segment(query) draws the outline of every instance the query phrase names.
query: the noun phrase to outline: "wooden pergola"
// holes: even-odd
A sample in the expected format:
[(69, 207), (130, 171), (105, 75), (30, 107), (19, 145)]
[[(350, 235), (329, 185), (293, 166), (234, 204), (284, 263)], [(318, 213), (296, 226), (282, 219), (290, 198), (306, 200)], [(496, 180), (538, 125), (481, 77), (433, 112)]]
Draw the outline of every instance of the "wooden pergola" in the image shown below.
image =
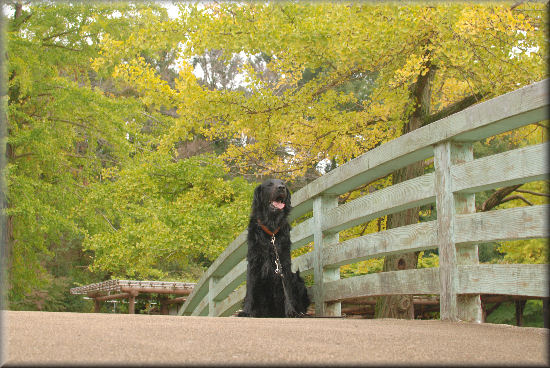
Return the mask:
[[(175, 304), (183, 304), (188, 296), (193, 290), (195, 283), (191, 283), (164, 281), (147, 281), (125, 280), (110, 280), (102, 282), (69, 289), (72, 294), (86, 295), (94, 300), (94, 312), (99, 312), (100, 308), (102, 302), (110, 300), (123, 299), (128, 299), (129, 306), (128, 310), (130, 315), (135, 313), (135, 303), (136, 297), (140, 294), (161, 294), (160, 308), (161, 314), (168, 314), (169, 306)], [(176, 296), (170, 299), (170, 295)]]

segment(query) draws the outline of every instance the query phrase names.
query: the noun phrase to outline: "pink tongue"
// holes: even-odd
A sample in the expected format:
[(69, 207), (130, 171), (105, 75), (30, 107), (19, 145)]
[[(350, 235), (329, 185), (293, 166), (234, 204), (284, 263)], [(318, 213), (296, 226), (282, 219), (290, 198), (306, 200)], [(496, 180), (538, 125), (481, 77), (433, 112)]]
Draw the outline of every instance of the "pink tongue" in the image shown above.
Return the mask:
[(285, 204), (281, 202), (275, 201), (273, 201), (272, 204), (275, 208), (282, 210), (285, 206)]

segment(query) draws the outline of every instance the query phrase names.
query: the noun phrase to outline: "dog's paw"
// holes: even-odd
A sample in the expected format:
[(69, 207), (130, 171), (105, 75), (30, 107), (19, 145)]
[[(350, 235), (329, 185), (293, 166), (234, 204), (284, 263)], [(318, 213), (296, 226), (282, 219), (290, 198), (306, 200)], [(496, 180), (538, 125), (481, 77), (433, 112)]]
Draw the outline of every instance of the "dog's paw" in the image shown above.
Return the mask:
[(252, 316), (248, 313), (244, 311), (240, 311), (237, 315), (237, 317), (249, 317)]
[(285, 316), (288, 318), (297, 318), (301, 317), (301, 314), (295, 310), (294, 309), (290, 309), (285, 312)]

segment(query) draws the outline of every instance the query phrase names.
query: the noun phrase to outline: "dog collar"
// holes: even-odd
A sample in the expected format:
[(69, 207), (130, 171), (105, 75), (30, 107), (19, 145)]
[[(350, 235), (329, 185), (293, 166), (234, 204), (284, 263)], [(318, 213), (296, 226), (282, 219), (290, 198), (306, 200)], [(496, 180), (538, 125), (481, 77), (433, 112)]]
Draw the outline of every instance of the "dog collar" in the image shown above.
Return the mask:
[(262, 230), (270, 236), (273, 237), (280, 229), (280, 227), (278, 228), (273, 232), (270, 230), (264, 225), (263, 225), (259, 219), (257, 219), (258, 224), (262, 229)]

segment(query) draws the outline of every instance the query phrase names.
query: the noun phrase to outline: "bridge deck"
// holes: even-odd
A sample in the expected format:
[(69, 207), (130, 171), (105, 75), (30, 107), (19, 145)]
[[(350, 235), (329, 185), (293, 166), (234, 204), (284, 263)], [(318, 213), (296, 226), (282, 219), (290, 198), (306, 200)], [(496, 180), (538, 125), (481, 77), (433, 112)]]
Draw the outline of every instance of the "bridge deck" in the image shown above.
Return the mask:
[(384, 363), (412, 365), (426, 363), (433, 364), (504, 365), (509, 366), (548, 365), (548, 341), (549, 333), (547, 329), (523, 328), (501, 325), (422, 321), (308, 318), (302, 319), (266, 319), (164, 316), (30, 312), (5, 311), (3, 316), (4, 336), (9, 345), (3, 349), (7, 365), (34, 364), (121, 364), (174, 365), (201, 364), (214, 365), (269, 364), (273, 365), (286, 364), (320, 365), (343, 364), (379, 365)]

